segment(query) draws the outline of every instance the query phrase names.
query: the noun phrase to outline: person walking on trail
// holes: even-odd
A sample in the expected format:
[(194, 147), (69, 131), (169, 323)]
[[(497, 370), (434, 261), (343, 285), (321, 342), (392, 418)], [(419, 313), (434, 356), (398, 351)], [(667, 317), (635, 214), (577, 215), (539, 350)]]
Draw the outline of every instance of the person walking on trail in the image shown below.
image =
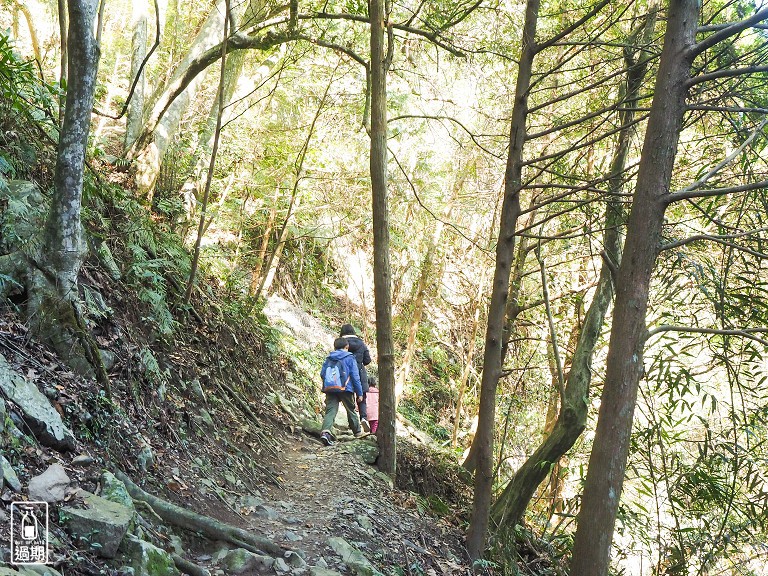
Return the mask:
[(348, 351), (349, 345), (347, 339), (339, 337), (334, 342), (334, 351), (325, 359), (320, 373), (323, 383), (322, 389), (326, 396), (325, 413), (322, 426), (321, 441), (327, 446), (333, 445), (335, 438), (332, 429), (338, 410), (339, 404), (343, 405), (347, 413), (348, 424), (355, 437), (361, 437), (366, 433), (362, 430), (356, 407), (356, 400), (361, 402), (363, 394), (358, 366), (354, 356)]
[(377, 380), (375, 376), (369, 376), (369, 389), (367, 393), (367, 415), (369, 419), (371, 434), (375, 434), (378, 428), (379, 414), (379, 391), (377, 387)]
[(349, 344), (349, 352), (354, 355), (358, 368), (363, 393), (362, 400), (358, 404), (360, 414), (361, 424), (366, 433), (371, 431), (368, 418), (366, 396), (369, 389), (368, 378), (367, 372), (365, 367), (371, 363), (371, 356), (368, 348), (361, 338), (357, 336), (354, 327), (350, 324), (344, 324), (341, 328), (340, 333), (340, 337), (345, 338)]

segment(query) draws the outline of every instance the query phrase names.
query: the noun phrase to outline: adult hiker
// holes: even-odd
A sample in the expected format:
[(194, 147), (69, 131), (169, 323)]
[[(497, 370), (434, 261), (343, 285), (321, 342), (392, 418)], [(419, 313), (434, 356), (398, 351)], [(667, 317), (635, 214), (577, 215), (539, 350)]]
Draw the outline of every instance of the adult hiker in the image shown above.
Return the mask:
[(335, 439), (332, 430), (340, 402), (344, 407), (347, 413), (348, 424), (355, 437), (361, 437), (366, 433), (362, 430), (356, 407), (356, 400), (361, 402), (363, 394), (358, 366), (354, 356), (348, 351), (349, 344), (347, 339), (339, 337), (334, 342), (334, 351), (325, 359), (320, 373), (323, 383), (322, 391), (326, 394), (325, 413), (322, 426), (321, 441), (327, 446), (333, 445)]
[(349, 352), (353, 354), (357, 363), (363, 393), (362, 400), (358, 404), (360, 415), (361, 425), (366, 432), (370, 432), (370, 425), (368, 421), (366, 396), (369, 389), (368, 378), (367, 372), (365, 366), (371, 363), (371, 356), (368, 348), (361, 338), (357, 336), (354, 327), (350, 324), (344, 324), (341, 328), (340, 333), (340, 337), (345, 338), (349, 344)]

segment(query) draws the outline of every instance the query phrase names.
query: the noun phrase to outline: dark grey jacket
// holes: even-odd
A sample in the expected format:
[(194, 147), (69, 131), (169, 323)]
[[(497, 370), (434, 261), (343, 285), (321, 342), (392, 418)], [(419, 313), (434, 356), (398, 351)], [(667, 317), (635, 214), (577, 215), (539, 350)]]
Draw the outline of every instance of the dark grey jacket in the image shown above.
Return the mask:
[(349, 344), (349, 352), (355, 356), (359, 370), (363, 393), (367, 392), (369, 388), (368, 382), (368, 378), (365, 366), (371, 363), (371, 356), (368, 348), (361, 338), (355, 335), (347, 335), (343, 338), (346, 338)]

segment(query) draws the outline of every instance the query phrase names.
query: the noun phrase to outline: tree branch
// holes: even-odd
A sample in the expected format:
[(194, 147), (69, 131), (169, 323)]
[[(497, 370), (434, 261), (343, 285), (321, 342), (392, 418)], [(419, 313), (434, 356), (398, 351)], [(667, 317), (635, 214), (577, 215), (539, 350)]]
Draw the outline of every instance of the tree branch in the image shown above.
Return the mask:
[[(429, 31), (404, 24), (388, 23), (393, 29), (426, 38), (432, 43), (456, 56), (462, 57), (466, 56), (465, 52), (450, 44), (440, 38), (441, 35), (439, 31)], [(305, 13), (297, 15), (299, 20), (325, 19), (336, 20), (344, 20), (364, 23), (369, 24), (369, 16), (346, 13), (340, 13), (336, 14), (324, 12), (315, 12), (313, 13)]]
[(737, 186), (698, 191), (682, 192), (673, 193), (667, 196), (665, 200), (668, 204), (681, 200), (718, 196), (764, 188), (768, 188), (768, 180), (764, 180), (758, 182)]
[(756, 334), (768, 334), (768, 328), (754, 328), (732, 329), (714, 329), (667, 325), (661, 325), (652, 329), (647, 332), (647, 338), (663, 332), (684, 332), (715, 335), (727, 335), (738, 336), (756, 341), (768, 347), (768, 340), (755, 335)]
[(546, 41), (536, 45), (535, 52), (539, 53), (545, 49), (550, 47), (580, 27), (590, 19), (605, 6), (610, 3), (611, 0), (601, 0), (598, 4), (594, 5), (583, 17), (557, 34)]
[(493, 152), (485, 147), (477, 140), (477, 136), (459, 120), (450, 116), (440, 115), (425, 115), (405, 114), (403, 115), (395, 116), (388, 119), (388, 123), (394, 122), (399, 120), (416, 118), (434, 120), (446, 120), (454, 123), (460, 127), (469, 137), (475, 145), (488, 155), (498, 159), (502, 159), (502, 156)]
[(154, 52), (158, 47), (160, 43), (160, 16), (158, 4), (158, 0), (154, 0), (155, 11), (156, 15), (156, 35), (155, 42), (142, 61), (133, 80), (127, 97), (121, 110), (118, 115), (113, 115), (101, 112), (95, 109), (93, 111), (94, 114), (116, 120), (124, 116), (127, 111), (144, 68)]
[(724, 235), (710, 235), (704, 234), (696, 235), (674, 242), (662, 245), (659, 249), (659, 251), (671, 250), (698, 241), (709, 241), (717, 243), (733, 248), (744, 251), (759, 258), (768, 259), (768, 254), (739, 245), (733, 242), (728, 241), (754, 235), (763, 232), (768, 231), (767, 227), (746, 232)]
[[(739, 33), (748, 28), (752, 27), (763, 20), (768, 19), (768, 8), (763, 8), (749, 18), (726, 26), (700, 42), (694, 45), (689, 51), (692, 56), (696, 56), (706, 50), (718, 43)], [(701, 28), (699, 31), (705, 30)]]
[(696, 191), (711, 178), (732, 162), (739, 156), (749, 147), (758, 135), (762, 133), (763, 129), (768, 123), (768, 118), (766, 118), (755, 128), (747, 139), (735, 150), (710, 170), (698, 180), (694, 182), (682, 190), (668, 195), (665, 200), (667, 204), (685, 197), (686, 194), (693, 194), (698, 198), (700, 194)]
[(715, 71), (707, 74), (703, 74), (692, 78), (686, 82), (686, 86), (689, 88), (701, 83), (720, 78), (733, 77), (758, 73), (763, 72), (768, 72), (768, 65), (766, 66), (754, 66), (739, 68), (724, 69)]

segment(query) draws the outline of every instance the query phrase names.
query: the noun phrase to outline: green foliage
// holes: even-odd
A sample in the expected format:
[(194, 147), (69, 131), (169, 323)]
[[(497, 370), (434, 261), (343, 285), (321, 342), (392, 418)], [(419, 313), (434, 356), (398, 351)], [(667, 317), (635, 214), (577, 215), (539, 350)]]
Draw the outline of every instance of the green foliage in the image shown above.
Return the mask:
[(58, 99), (61, 95), (57, 86), (40, 82), (34, 60), (26, 60), (17, 54), (7, 33), (0, 30), (0, 181), (3, 177), (36, 180), (44, 187), (52, 173), (51, 169), (54, 164), (50, 148), (46, 149), (50, 141), (56, 138), (54, 118)]

